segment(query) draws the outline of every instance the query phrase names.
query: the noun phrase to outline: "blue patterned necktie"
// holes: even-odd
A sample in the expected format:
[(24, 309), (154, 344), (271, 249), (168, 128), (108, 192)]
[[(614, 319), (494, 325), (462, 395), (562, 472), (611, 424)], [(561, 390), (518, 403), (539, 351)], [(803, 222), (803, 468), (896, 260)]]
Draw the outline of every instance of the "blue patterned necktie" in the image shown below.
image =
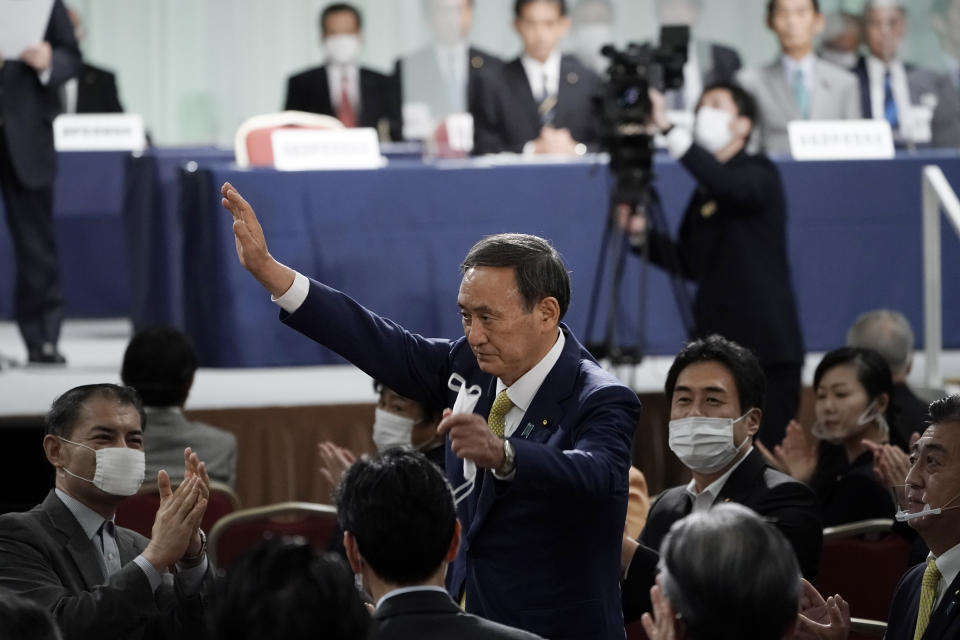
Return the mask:
[(884, 77), (884, 117), (890, 124), (891, 128), (896, 132), (899, 128), (899, 118), (897, 106), (892, 89), (890, 70), (886, 70)]

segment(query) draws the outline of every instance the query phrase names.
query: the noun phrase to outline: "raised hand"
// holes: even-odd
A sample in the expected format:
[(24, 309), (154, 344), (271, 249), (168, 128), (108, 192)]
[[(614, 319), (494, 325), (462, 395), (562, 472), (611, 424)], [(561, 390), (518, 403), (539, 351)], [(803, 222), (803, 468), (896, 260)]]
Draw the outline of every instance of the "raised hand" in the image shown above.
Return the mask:
[(339, 485), (344, 473), (357, 460), (352, 452), (329, 441), (318, 443), (318, 455), (320, 459), (320, 474), (326, 481), (331, 488), (331, 490), (335, 490)]
[(228, 181), (221, 188), (222, 206), (230, 212), (233, 217), (233, 228), (237, 254), (241, 265), (255, 277), (262, 286), (275, 297), (279, 297), (289, 289), (295, 278), (294, 271), (278, 262), (270, 255), (263, 230), (252, 207)]
[(782, 443), (774, 448), (773, 455), (780, 462), (787, 473), (798, 480), (808, 483), (811, 479), (818, 460), (817, 445), (816, 441), (810, 442), (802, 426), (795, 420), (791, 420), (786, 429), (786, 434)]
[[(880, 482), (888, 488), (904, 485), (910, 468), (909, 455), (896, 446), (888, 444), (880, 444), (864, 438), (861, 443), (872, 451), (874, 457), (873, 466), (874, 472)], [(920, 436), (915, 432), (911, 438), (911, 446)]]
[(43, 72), (50, 67), (52, 60), (52, 49), (49, 42), (44, 41), (38, 44), (30, 46), (23, 50), (20, 56), (20, 60), (39, 72)]
[(796, 638), (800, 640), (845, 640), (849, 634), (851, 623), (850, 608), (848, 603), (838, 594), (825, 599), (807, 580), (802, 579), (803, 590), (800, 601)]
[(660, 579), (658, 576), (656, 585), (651, 588), (650, 592), (653, 612), (643, 614), (640, 620), (649, 640), (674, 640), (676, 636), (676, 630), (675, 626), (676, 616), (669, 602), (663, 593)]
[(491, 431), (485, 419), (481, 416), (471, 413), (461, 413), (453, 414), (448, 408), (437, 428), (438, 435), (449, 435), (451, 449), (458, 458), (472, 461), (479, 467), (497, 470), (504, 465), (505, 457), (503, 441)]
[[(184, 481), (193, 477), (198, 479), (199, 483), (201, 498), (208, 501), (210, 490), (210, 480), (206, 470), (205, 463), (199, 460), (198, 455), (188, 446), (184, 452), (185, 463), (184, 468)], [(193, 534), (192, 538), (185, 554), (187, 556), (195, 556), (200, 550), (202, 546), (202, 541), (199, 533), (200, 523), (198, 522), (196, 529)]]
[(185, 480), (176, 490), (172, 490), (168, 474), (162, 470), (158, 474), (158, 490), (161, 500), (152, 530), (151, 539), (143, 555), (159, 572), (163, 572), (184, 556), (200, 523), (208, 501), (203, 495), (202, 479), (197, 475)]

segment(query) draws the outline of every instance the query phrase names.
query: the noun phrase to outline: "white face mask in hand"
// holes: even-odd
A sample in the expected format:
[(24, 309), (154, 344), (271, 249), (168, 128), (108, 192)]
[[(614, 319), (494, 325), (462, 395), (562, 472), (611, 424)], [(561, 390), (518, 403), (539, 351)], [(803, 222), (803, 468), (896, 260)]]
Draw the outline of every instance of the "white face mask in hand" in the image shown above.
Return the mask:
[[(456, 373), (452, 373), (448, 381), (448, 388), (458, 393), (457, 397), (451, 412), (452, 414), (465, 413), (472, 413), (482, 393), (482, 389), (478, 384), (467, 387), (465, 378)], [(475, 485), (476, 471), (476, 464), (472, 461), (464, 459), (463, 464), (463, 474), (465, 482), (453, 490), (455, 504), (458, 504), (470, 495)]]
[(342, 34), (327, 37), (323, 41), (323, 46), (327, 61), (343, 65), (355, 63), (360, 58), (361, 42), (358, 36), (350, 34)]
[(73, 477), (91, 483), (106, 493), (118, 496), (127, 496), (134, 495), (139, 489), (144, 479), (145, 471), (145, 456), (142, 450), (123, 447), (112, 447), (97, 449), (59, 437), (62, 441), (85, 448), (95, 453), (96, 459), (96, 468), (93, 480), (76, 475), (62, 466), (63, 471)]
[(733, 133), (731, 127), (733, 120), (733, 115), (728, 112), (708, 106), (703, 106), (697, 111), (694, 132), (694, 140), (713, 155), (728, 146), (733, 139)]
[(373, 428), (373, 439), (378, 451), (382, 452), (392, 447), (412, 447), (412, 433), (415, 422), (412, 418), (401, 416), (376, 407)]
[(685, 466), (693, 471), (706, 474), (715, 473), (721, 470), (735, 458), (742, 448), (749, 446), (751, 439), (748, 435), (739, 447), (734, 445), (733, 425), (748, 415), (749, 411), (737, 419), (695, 416), (669, 421), (669, 447)]

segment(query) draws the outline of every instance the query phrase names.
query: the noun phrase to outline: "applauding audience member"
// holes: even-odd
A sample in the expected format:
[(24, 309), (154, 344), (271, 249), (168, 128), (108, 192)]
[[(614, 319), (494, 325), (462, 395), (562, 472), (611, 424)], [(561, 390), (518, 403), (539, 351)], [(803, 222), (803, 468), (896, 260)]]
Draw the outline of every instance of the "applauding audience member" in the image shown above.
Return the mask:
[(215, 608), (210, 618), (213, 640), (258, 640), (269, 638), (288, 640), (305, 640), (319, 638), (326, 640), (367, 640), (370, 626), (370, 617), (355, 586), (352, 575), (342, 559), (334, 554), (319, 554), (304, 542), (292, 539), (275, 539), (263, 543), (231, 566), (224, 583), (219, 590)]
[(642, 616), (644, 629), (651, 640), (778, 640), (784, 638), (845, 638), (850, 625), (849, 605), (837, 595), (825, 601), (809, 583), (801, 579), (796, 557), (782, 532), (745, 507), (737, 504), (721, 504), (708, 511), (691, 514), (673, 525), (663, 544), (658, 585), (652, 589), (653, 613)]
[(345, 474), (337, 496), (338, 521), (344, 532), (344, 543), (351, 568), (362, 577), (364, 587), (376, 601), (372, 639), (377, 640), (420, 640), (473, 639), (534, 640), (540, 636), (485, 620), (462, 611), (444, 589), (444, 577), (448, 566), (456, 556), (461, 540), (461, 528), (456, 516), (452, 492), (442, 472), (420, 454), (395, 447), (376, 458), (359, 460)]
[(638, 540), (624, 539), (623, 556), (626, 574), (622, 590), (625, 621), (636, 620), (649, 606), (646, 595), (652, 579), (651, 565), (656, 563), (651, 551), (661, 550), (664, 538), (674, 523), (691, 513), (700, 513), (726, 501), (740, 503), (775, 522), (792, 546), (804, 575), (815, 577), (822, 544), (822, 531), (816, 499), (808, 487), (784, 474), (767, 466), (760, 452), (752, 447), (761, 421), (765, 381), (757, 358), (744, 348), (716, 335), (688, 344), (677, 356), (667, 375), (665, 391), (670, 403), (669, 443), (671, 449), (692, 472), (693, 478), (689, 484), (665, 490), (651, 508), (647, 522)]
[[(47, 431), (42, 443), (47, 458), (56, 471), (56, 485), (44, 501), (28, 512), (0, 515), (0, 586), (14, 591), (48, 609), (67, 638), (98, 640), (109, 637), (177, 639), (197, 635), (203, 627), (204, 596), (212, 585), (212, 572), (205, 553), (206, 536), (199, 528), (207, 503), (209, 483), (204, 464), (188, 449), (184, 451), (185, 479), (174, 492), (165, 470), (157, 475), (160, 503), (150, 540), (113, 523), (117, 506), (126, 497), (136, 493), (144, 479), (143, 427), (145, 415), (135, 390), (106, 383), (76, 387), (56, 399), (47, 417)], [(168, 571), (175, 566), (175, 576)]]
[(782, 50), (782, 56), (767, 67), (743, 70), (738, 77), (743, 86), (754, 94), (759, 104), (761, 117), (756, 141), (763, 150), (772, 153), (789, 153), (787, 123), (796, 120), (828, 120), (857, 119), (861, 117), (860, 97), (857, 80), (853, 74), (816, 56), (814, 52), (815, 37), (823, 28), (824, 23), (818, 0), (768, 0), (767, 25), (777, 34)]
[(893, 385), (888, 366), (880, 355), (869, 349), (845, 347), (827, 353), (815, 371), (814, 380), (816, 421), (811, 430), (814, 441), (810, 440), (798, 422), (789, 424), (783, 444), (775, 448), (774, 455), (780, 463), (794, 478), (810, 484), (820, 501), (824, 526), (831, 526), (868, 519), (892, 517), (895, 507), (889, 490), (874, 471), (874, 448), (892, 442), (888, 419), (894, 413), (891, 404)]
[(497, 72), (482, 76), (478, 91), (479, 99), (474, 109), (475, 131), (474, 152), (478, 154), (497, 153), (502, 151), (567, 155), (585, 151), (587, 145), (597, 142), (599, 134), (592, 98), (600, 89), (600, 78), (575, 57), (562, 55), (560, 43), (570, 28), (566, 0), (514, 0), (514, 25), (523, 42), (524, 50), (522, 56), (508, 63)]
[(160, 469), (167, 469), (172, 482), (177, 485), (182, 479), (178, 463), (185, 447), (190, 446), (206, 464), (207, 473), (212, 480), (233, 486), (236, 478), (237, 439), (233, 434), (203, 423), (189, 420), (183, 415), (183, 409), (193, 384), (198, 364), (195, 352), (187, 336), (173, 327), (157, 327), (140, 331), (132, 339), (125, 352), (121, 372), (124, 384), (135, 389), (142, 399), (148, 420), (144, 430), (150, 434), (143, 444), (146, 457), (146, 477), (149, 483), (155, 479)]

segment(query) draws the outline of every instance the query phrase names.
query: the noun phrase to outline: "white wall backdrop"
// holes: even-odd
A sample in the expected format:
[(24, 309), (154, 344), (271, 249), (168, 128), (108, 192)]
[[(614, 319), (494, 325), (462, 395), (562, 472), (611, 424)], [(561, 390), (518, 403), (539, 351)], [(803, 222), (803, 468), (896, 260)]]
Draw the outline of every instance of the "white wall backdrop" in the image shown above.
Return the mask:
[[(249, 115), (280, 110), (283, 102), (286, 78), (290, 73), (321, 62), (317, 17), (327, 0), (65, 0), (82, 14), (87, 34), (81, 45), (88, 61), (115, 71), (125, 109), (142, 113), (155, 142), (160, 145), (231, 144), (235, 127)], [(420, 0), (354, 0), (365, 14), (365, 64), (389, 72), (397, 55), (422, 45), (426, 36), (420, 17)], [(765, 0), (706, 0), (700, 31), (701, 36), (737, 47), (746, 64), (761, 64), (775, 56), (776, 41), (764, 25)], [(474, 41), (480, 46), (508, 58), (516, 55), (520, 44), (512, 29), (512, 0), (475, 0)], [(616, 0), (618, 44), (634, 40), (647, 40), (656, 34), (651, 0)], [(911, 31), (906, 57), (935, 67), (939, 65), (937, 44), (929, 27), (927, 12), (931, 0), (910, 0)], [(864, 0), (822, 0), (823, 11), (832, 11), (841, 5), (857, 11)]]

